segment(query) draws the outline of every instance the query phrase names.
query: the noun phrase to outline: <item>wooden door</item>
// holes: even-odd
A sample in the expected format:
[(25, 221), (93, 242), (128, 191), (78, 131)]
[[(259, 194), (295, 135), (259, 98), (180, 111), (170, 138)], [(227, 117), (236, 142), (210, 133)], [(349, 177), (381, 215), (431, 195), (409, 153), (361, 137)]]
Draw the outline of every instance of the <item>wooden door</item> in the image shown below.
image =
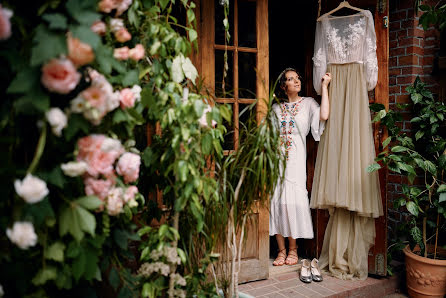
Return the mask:
[[(225, 138), (224, 147), (226, 154), (238, 148), (239, 136), (239, 126), (247, 118), (247, 113), (240, 115), (244, 108), (257, 101), (256, 113), (258, 121), (265, 114), (266, 108), (265, 102), (268, 98), (269, 75), (268, 70), (268, 0), (230, 0), (229, 13), (230, 42), (226, 45), (223, 24), (224, 10), (220, 0), (203, 0), (198, 4), (199, 17), (200, 21), (198, 31), (201, 32), (199, 42), (199, 52), (193, 57), (203, 79), (204, 84), (217, 102), (231, 105), (233, 114), (232, 124), (225, 123), (229, 131)], [(243, 282), (268, 278), (269, 240), (269, 215), (268, 210), (258, 208), (253, 215), (248, 227), (246, 244), (243, 248), (241, 270), (239, 274), (239, 282)], [(227, 75), (223, 86), (224, 56), (225, 50), (227, 50)]]
[[(377, 40), (378, 76), (378, 80), (376, 88), (371, 92), (369, 92), (369, 103), (381, 103), (388, 109), (389, 80), (388, 73), (389, 45), (388, 40), (389, 35), (388, 20), (389, 4), (387, 0), (352, 0), (348, 2), (354, 6), (369, 10), (374, 14), (375, 24), (375, 29)], [(375, 220), (376, 233), (375, 244), (369, 251), (369, 273), (383, 276), (387, 274), (387, 206), (386, 193), (387, 171), (381, 168), (379, 175), (384, 215)], [(327, 210), (318, 210), (314, 212), (313, 220), (315, 221), (315, 240), (313, 248), (319, 257), (321, 251), (325, 230), (329, 216)], [(387, 138), (386, 131), (381, 130), (378, 125), (374, 125), (373, 131), (376, 151), (377, 154), (382, 151), (382, 141)], [(321, 0), (321, 15), (340, 5), (338, 0)], [(310, 65), (306, 71), (312, 72), (312, 65)], [(311, 164), (308, 168), (311, 169)], [(311, 175), (309, 169), (309, 176)]]

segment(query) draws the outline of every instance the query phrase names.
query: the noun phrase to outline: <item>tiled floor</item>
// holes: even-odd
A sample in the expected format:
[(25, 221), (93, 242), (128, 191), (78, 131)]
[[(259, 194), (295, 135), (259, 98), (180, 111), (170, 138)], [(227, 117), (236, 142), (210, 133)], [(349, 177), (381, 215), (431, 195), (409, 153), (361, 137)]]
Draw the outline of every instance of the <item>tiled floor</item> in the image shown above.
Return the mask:
[(369, 278), (364, 281), (346, 281), (324, 275), (324, 280), (319, 283), (313, 282), (309, 284), (302, 283), (299, 279), (299, 274), (296, 269), (294, 272), (280, 273), (271, 277), (267, 280), (252, 282), (240, 285), (238, 290), (244, 293), (249, 294), (255, 297), (270, 297), (274, 298), (291, 297), (381, 297), (397, 298), (408, 296), (394, 293), (398, 291), (398, 276), (394, 276), (389, 278)]

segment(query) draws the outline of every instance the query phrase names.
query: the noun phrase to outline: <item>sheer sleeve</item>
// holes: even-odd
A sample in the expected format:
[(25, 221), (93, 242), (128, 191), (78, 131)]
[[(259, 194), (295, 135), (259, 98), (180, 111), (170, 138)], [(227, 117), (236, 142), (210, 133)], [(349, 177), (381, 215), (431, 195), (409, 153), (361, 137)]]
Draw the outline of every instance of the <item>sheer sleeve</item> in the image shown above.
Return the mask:
[(325, 47), (324, 42), (323, 26), (322, 21), (316, 23), (315, 41), (314, 50), (314, 55), (312, 59), (313, 61), (313, 82), (314, 88), (319, 96), (321, 93), (321, 88), (322, 82), (321, 80), (326, 71), (327, 64), (326, 59)]
[(321, 120), (320, 119), (320, 107), (318, 103), (312, 98), (310, 98), (310, 117), (309, 117), (312, 135), (315, 141), (319, 141), (322, 134), (325, 128), (325, 122), (327, 121)]
[(364, 70), (367, 83), (367, 90), (369, 91), (374, 89), (377, 83), (378, 75), (378, 67), (376, 51), (376, 37), (374, 24), (373, 17), (370, 11), (366, 10), (365, 15), (367, 19), (365, 41), (366, 39), (366, 43), (364, 47)]

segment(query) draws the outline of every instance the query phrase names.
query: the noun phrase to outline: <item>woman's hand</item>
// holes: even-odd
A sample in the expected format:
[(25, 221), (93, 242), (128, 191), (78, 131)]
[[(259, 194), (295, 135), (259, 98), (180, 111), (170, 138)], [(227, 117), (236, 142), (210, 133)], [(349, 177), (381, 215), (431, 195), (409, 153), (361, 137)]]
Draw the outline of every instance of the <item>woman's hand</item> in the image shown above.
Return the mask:
[(332, 77), (331, 78), (331, 73), (326, 73), (322, 78), (322, 86), (324, 87), (328, 87), (328, 86), (330, 82)]

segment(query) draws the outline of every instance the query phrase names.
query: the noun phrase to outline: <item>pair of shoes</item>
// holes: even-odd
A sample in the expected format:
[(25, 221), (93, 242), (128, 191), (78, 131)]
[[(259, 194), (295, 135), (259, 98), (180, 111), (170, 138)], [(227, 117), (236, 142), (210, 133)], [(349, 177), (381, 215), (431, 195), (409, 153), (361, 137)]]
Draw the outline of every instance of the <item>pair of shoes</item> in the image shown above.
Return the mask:
[(289, 250), (288, 255), (285, 261), (285, 264), (290, 265), (295, 265), (299, 262), (298, 261), (297, 247), (291, 248), (290, 246)]
[(310, 283), (313, 281), (317, 282), (321, 282), (323, 279), (322, 274), (321, 276), (320, 270), (318, 264), (318, 260), (314, 258), (311, 262), (307, 259), (302, 260), (302, 266), (300, 274), (300, 280), (305, 283)]
[(286, 250), (286, 248), (283, 249), (278, 251), (278, 254), (276, 258), (273, 263), (273, 266), (281, 266), (285, 264)]

